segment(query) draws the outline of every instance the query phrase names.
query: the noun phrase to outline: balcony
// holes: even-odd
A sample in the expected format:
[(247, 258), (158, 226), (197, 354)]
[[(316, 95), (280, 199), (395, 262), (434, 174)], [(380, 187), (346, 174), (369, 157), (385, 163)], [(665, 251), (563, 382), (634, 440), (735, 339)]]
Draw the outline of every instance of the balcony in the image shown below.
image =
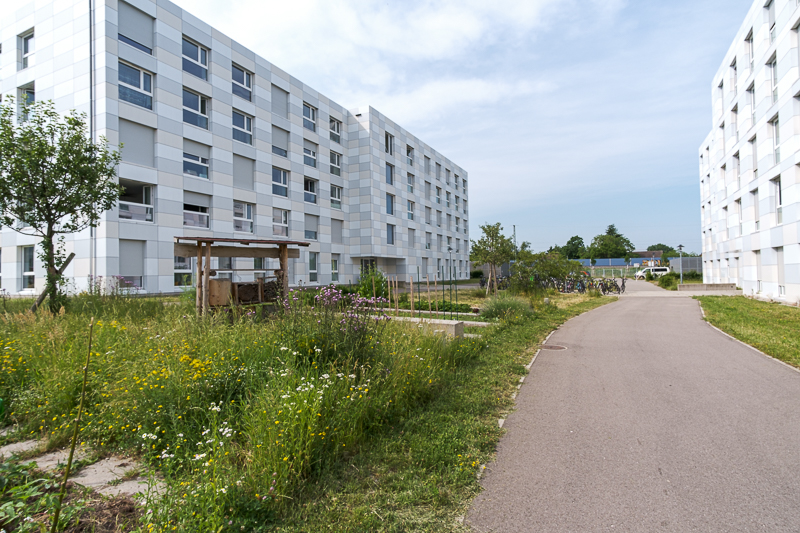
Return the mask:
[(183, 226), (202, 228), (209, 228), (209, 215), (207, 214), (195, 212), (188, 212), (184, 211), (183, 216)]
[(120, 201), (119, 204), (119, 220), (128, 220), (154, 223), (154, 213), (152, 205), (142, 204)]

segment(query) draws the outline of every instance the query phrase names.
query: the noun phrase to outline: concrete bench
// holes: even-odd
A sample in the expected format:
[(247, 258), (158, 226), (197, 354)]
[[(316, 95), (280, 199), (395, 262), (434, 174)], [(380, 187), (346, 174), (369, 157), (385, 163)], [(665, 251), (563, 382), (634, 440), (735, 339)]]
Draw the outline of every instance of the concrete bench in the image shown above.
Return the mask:
[(391, 320), (417, 323), (418, 324), (422, 324), (424, 330), (428, 331), (431, 330), (435, 332), (439, 331), (449, 336), (456, 337), (464, 337), (464, 321), (450, 320), (434, 319), (411, 317), (397, 317), (391, 317)]
[(723, 291), (736, 291), (736, 283), (717, 283), (715, 284), (678, 284), (677, 289), (680, 291), (712, 291), (716, 290)]

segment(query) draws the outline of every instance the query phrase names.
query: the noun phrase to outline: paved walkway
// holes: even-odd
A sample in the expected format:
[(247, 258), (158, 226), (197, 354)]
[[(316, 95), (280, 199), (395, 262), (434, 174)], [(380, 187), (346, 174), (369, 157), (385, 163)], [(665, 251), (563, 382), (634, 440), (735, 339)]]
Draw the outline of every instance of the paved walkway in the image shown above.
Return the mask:
[[(496, 462), (489, 464), (481, 482), (484, 488), (467, 515), (467, 522), (478, 532), (580, 532), (619, 531), (664, 532), (800, 531), (800, 374), (719, 333), (702, 320), (698, 302), (688, 298), (649, 298), (641, 296), (624, 298), (571, 320), (552, 335), (546, 344), (567, 346), (563, 351), (541, 350), (517, 398), (517, 409), (506, 420)], [(633, 282), (627, 291), (658, 294), (660, 290), (645, 282)]]

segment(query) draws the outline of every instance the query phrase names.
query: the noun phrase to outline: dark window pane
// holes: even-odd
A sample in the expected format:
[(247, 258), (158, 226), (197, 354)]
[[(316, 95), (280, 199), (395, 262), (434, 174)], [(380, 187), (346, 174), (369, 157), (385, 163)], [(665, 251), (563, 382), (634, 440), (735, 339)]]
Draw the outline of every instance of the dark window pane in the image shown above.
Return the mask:
[(196, 61), (198, 60), (199, 47), (193, 43), (190, 42), (184, 39), (182, 43), (182, 52), (184, 56), (191, 58)]
[(207, 69), (183, 57), (183, 70), (200, 78), (200, 79), (207, 80)]
[(248, 101), (251, 101), (251, 91), (247, 89), (236, 83), (232, 83), (232, 90), (233, 94), (242, 98)]
[(233, 125), (239, 127), (237, 128), (245, 129), (245, 118), (242, 114), (235, 112), (233, 112), (232, 117)]
[(148, 109), (152, 109), (152, 97), (123, 85), (119, 85), (119, 99)]
[(252, 135), (236, 128), (232, 128), (233, 134), (233, 139), (248, 144), (252, 144)]
[(184, 161), (183, 166), (184, 174), (208, 179), (208, 167), (200, 164), (189, 161)]
[(184, 89), (183, 92), (183, 106), (194, 110), (199, 112), (200, 104), (200, 97), (196, 94), (191, 92)]
[(204, 129), (208, 129), (208, 118), (198, 114), (184, 108), (183, 113), (183, 118), (184, 122), (200, 127)]
[(118, 80), (134, 87), (140, 88), (140, 71), (128, 65), (123, 63), (118, 63)]
[(288, 156), (288, 152), (284, 149), (274, 145), (272, 147), (272, 151), (273, 153), (281, 156), (286, 157)]
[(152, 49), (133, 40), (121, 34), (118, 34), (119, 41), (134, 47), (152, 56)]
[(273, 194), (281, 196), (288, 197), (288, 188), (284, 186), (278, 185), (274, 183), (273, 184), (272, 188)]

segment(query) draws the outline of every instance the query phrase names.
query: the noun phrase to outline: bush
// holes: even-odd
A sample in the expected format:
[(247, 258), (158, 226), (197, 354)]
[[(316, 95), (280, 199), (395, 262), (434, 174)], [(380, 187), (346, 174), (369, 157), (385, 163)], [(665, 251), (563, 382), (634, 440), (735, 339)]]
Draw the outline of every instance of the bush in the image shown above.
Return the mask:
[(388, 284), (387, 279), (383, 272), (374, 267), (363, 271), (362, 270), (356, 290), (359, 295), (365, 298), (388, 298)]
[(648, 270), (645, 275), (645, 280), (648, 281), (652, 281), (654, 280), (654, 276), (653, 276), (651, 271)]
[(694, 270), (690, 270), (683, 273), (683, 277), (685, 281), (688, 280), (698, 280), (702, 281), (703, 278), (702, 273), (698, 272)]
[(662, 288), (668, 289), (675, 290), (680, 278), (679, 273), (674, 272), (670, 272), (658, 278), (658, 286)]
[(529, 303), (524, 299), (512, 296), (501, 294), (500, 296), (487, 300), (481, 311), (482, 318), (496, 318), (504, 320), (513, 320), (521, 318), (528, 318), (533, 316), (533, 311)]
[(473, 279), (477, 279), (481, 278), (484, 275), (482, 270), (479, 270), (475, 269), (477, 270), (472, 270), (470, 273), (470, 278)]

